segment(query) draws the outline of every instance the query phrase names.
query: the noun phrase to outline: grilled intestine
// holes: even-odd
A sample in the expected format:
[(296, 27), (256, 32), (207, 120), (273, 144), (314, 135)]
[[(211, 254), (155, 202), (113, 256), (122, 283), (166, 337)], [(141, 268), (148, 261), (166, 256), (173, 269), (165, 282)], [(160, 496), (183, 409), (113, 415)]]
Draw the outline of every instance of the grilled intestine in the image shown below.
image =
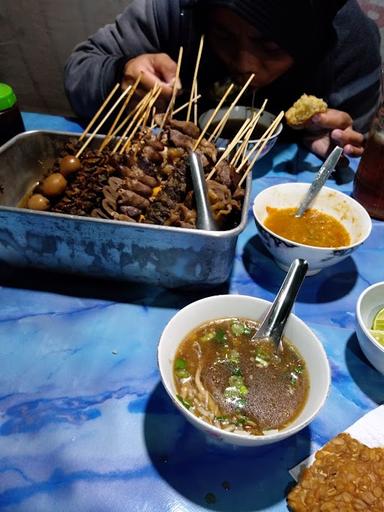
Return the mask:
[[(196, 213), (193, 189), (188, 164), (188, 156), (201, 132), (193, 122), (180, 121), (172, 118), (165, 123), (160, 135), (149, 128), (141, 128), (132, 141), (128, 150), (121, 154), (106, 147), (103, 151), (88, 149), (82, 154), (79, 166), (73, 160), (80, 144), (75, 141), (67, 144), (51, 170), (33, 191), (33, 195), (37, 194), (44, 195), (44, 186), (50, 175), (61, 172), (65, 175), (67, 182), (65, 189), (61, 194), (51, 194), (47, 210), (52, 212), (131, 222), (190, 228), (196, 228)], [(208, 194), (214, 219), (222, 229), (229, 229), (239, 222), (244, 194), (243, 188), (238, 187), (240, 177), (226, 159), (219, 163), (213, 177), (207, 181)], [(203, 138), (196, 151), (200, 156), (207, 177), (218, 158), (217, 149), (215, 145)], [(162, 119), (160, 114), (156, 120), (160, 126)], [(67, 161), (72, 171), (67, 173)]]

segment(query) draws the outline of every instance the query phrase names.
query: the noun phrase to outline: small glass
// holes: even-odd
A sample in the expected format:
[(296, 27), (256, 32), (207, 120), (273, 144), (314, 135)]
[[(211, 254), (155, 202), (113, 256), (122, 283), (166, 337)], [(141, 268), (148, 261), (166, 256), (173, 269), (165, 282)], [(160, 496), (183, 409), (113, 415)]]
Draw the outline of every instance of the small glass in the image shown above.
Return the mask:
[(366, 146), (355, 175), (353, 191), (353, 196), (359, 203), (363, 205), (368, 212), (370, 216), (377, 219), (384, 220), (384, 104), (382, 103), (373, 121), (367, 141)]

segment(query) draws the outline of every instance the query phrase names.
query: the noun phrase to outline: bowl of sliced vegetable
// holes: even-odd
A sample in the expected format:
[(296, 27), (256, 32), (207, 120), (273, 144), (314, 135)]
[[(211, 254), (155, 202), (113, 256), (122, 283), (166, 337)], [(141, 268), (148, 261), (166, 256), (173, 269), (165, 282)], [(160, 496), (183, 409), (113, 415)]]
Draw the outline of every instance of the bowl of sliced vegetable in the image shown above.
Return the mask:
[(384, 374), (384, 281), (373, 284), (365, 289), (360, 295), (356, 305), (356, 332), (361, 349), (369, 361), (380, 373)]

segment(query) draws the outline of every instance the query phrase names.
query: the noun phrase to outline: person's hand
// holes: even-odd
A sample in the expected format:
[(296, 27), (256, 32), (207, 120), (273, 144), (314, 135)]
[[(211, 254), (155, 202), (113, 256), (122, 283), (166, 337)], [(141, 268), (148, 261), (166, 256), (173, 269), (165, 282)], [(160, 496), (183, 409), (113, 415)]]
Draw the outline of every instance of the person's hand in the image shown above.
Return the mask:
[[(122, 89), (126, 89), (130, 85), (132, 85), (141, 74), (141, 79), (136, 91), (136, 97), (143, 97), (156, 83), (160, 85), (162, 90), (156, 105), (158, 110), (163, 110), (166, 106), (171, 97), (176, 75), (177, 64), (165, 53), (157, 54), (143, 54), (137, 57), (131, 59), (125, 64), (122, 82)], [(179, 79), (176, 86), (179, 91), (182, 88)]]
[(336, 144), (342, 147), (346, 156), (357, 157), (361, 156), (364, 150), (364, 135), (354, 130), (352, 124), (352, 118), (345, 112), (329, 108), (326, 112), (314, 115), (305, 125), (307, 133), (303, 139), (304, 144), (313, 152), (322, 158), (326, 157)]

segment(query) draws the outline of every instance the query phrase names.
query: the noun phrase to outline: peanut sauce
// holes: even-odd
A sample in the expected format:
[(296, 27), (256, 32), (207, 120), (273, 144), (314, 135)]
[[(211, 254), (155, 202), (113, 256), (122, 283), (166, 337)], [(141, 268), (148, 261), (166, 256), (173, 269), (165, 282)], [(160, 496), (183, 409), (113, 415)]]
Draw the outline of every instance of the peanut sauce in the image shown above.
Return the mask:
[(310, 208), (300, 217), (296, 219), (295, 214), (298, 208), (277, 208), (267, 207), (268, 215), (264, 222), (264, 226), (276, 234), (292, 241), (311, 246), (320, 247), (342, 247), (350, 244), (351, 240), (347, 231), (341, 223), (334, 217), (318, 210)]

